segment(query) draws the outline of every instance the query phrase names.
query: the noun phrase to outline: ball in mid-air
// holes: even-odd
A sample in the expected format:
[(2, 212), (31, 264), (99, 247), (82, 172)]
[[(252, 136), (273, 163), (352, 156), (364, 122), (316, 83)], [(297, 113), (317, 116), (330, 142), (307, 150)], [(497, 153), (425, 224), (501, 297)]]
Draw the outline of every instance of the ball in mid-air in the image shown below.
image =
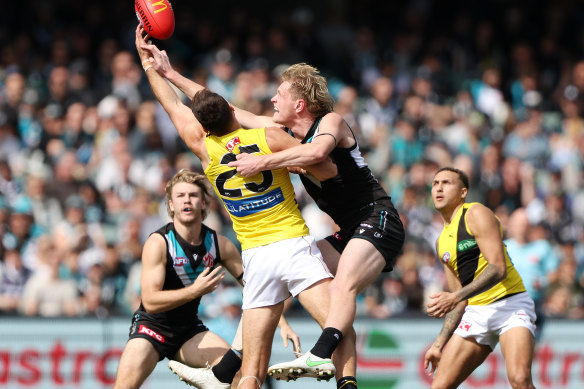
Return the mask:
[(175, 25), (175, 19), (173, 10), (169, 0), (135, 0), (135, 11), (138, 19), (146, 32), (147, 33), (154, 38), (162, 40), (167, 39), (173, 34)]

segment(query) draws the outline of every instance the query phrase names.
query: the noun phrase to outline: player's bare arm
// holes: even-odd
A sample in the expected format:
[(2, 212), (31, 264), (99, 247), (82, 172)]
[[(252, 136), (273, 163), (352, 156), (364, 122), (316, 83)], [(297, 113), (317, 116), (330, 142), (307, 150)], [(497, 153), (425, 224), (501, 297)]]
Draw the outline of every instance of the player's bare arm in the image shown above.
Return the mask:
[[(290, 136), (284, 131), (278, 128), (270, 127), (272, 128), (266, 128), (266, 139), (272, 152), (278, 152), (298, 146), (300, 143), (295, 138)], [(292, 169), (298, 169), (298, 172), (302, 174), (310, 174), (320, 181), (323, 181), (329, 178), (336, 176), (338, 171), (336, 166), (328, 156), (321, 162), (315, 164), (302, 166), (293, 167)]]
[(335, 112), (330, 112), (321, 119), (319, 134), (314, 138), (323, 137), (334, 137), (335, 147), (348, 148), (352, 147), (355, 143), (355, 140), (352, 131), (342, 116)]
[(424, 369), (428, 370), (429, 375), (433, 374), (437, 367), (442, 355), (442, 350), (458, 326), (465, 310), (466, 305), (464, 302), (459, 304), (450, 312), (445, 316), (442, 328), (439, 334), (434, 342), (425, 354)]
[(236, 118), (243, 128), (249, 129), (252, 128), (278, 127), (283, 130), (283, 127), (273, 121), (271, 117), (267, 116), (256, 115), (250, 112), (237, 107), (232, 105), (233, 106)]
[(448, 314), (460, 305), (464, 308), (466, 305), (466, 300), (459, 300), (456, 293), (462, 289), (460, 281), (454, 272), (448, 265), (444, 264), (444, 269), (448, 285), (449, 291), (444, 291), (429, 295), (430, 301), (427, 307), (427, 314), (432, 317), (441, 318)]
[[(204, 143), (204, 138), (206, 134), (203, 128), (197, 120), (191, 110), (180, 99), (172, 88), (162, 76), (152, 68), (145, 71), (147, 77), (153, 91), (157, 99), (169, 115), (181, 138), (200, 160), (204, 168), (209, 164), (209, 158)], [(144, 31), (139, 25), (136, 31), (136, 47), (139, 55), (142, 62), (148, 61), (152, 58), (152, 54), (149, 50), (150, 45), (145, 42), (149, 35), (144, 35)]]
[(481, 293), (489, 289), (501, 281), (506, 278), (506, 266), (502, 239), (500, 234), (499, 223), (493, 213), (486, 207), (481, 204), (477, 204), (469, 208), (466, 218), (467, 224), (470, 231), (474, 236), (480, 250), (488, 264), (484, 271), (468, 285), (458, 291), (457, 294), (460, 300), (465, 300)]
[(163, 290), (165, 278), (166, 252), (166, 244), (163, 237), (158, 234), (152, 234), (145, 243), (142, 256), (141, 293), (142, 301), (147, 312), (155, 314), (167, 311), (182, 305), (216, 289), (225, 276), (220, 266), (211, 271), (207, 267), (194, 282), (194, 283), (186, 287), (174, 290)]
[[(182, 75), (172, 67), (168, 55), (165, 50), (160, 50), (155, 44), (147, 44), (144, 48), (150, 52), (150, 56), (148, 59), (156, 72), (173, 84), (187, 96), (192, 99), (196, 93), (205, 87), (187, 78)], [(246, 128), (261, 128), (269, 126), (278, 126), (271, 117), (256, 115), (248, 111), (232, 106), (234, 107), (237, 120)]]
[[(453, 309), (444, 315), (437, 311), (438, 307), (435, 305), (437, 301), (444, 292), (430, 296), (431, 301), (428, 307), (428, 315), (436, 317), (440, 317), (444, 316), (444, 322), (441, 331), (432, 345), (425, 355), (424, 368), (426, 369), (430, 368), (427, 373), (431, 375), (436, 369), (442, 355), (442, 350), (458, 326), (463, 315), (467, 304), (466, 300), (457, 303)], [(459, 279), (451, 268), (444, 264), (444, 268), (448, 284), (449, 289), (452, 293), (462, 288), (462, 286)]]
[(236, 279), (239, 284), (243, 286), (242, 277), (243, 273), (243, 269), (241, 256), (239, 252), (233, 243), (226, 237), (221, 235), (217, 235), (218, 239), (221, 256), (222, 263), (226, 270)]
[[(260, 156), (245, 154), (239, 154), (236, 161), (229, 163), (229, 166), (236, 167), (238, 172), (242, 175), (247, 177), (255, 175), (264, 170), (270, 170), (285, 167), (303, 167), (307, 170), (317, 170), (312, 166), (326, 161), (330, 152), (333, 150), (336, 144), (335, 138), (331, 136), (320, 136), (315, 138), (311, 143), (304, 144), (300, 144), (296, 141), (292, 148), (286, 148), (278, 151), (276, 147), (272, 148), (272, 144), (270, 147), (274, 153), (266, 155)], [(290, 135), (283, 134), (291, 139)]]
[(288, 340), (292, 340), (293, 351), (297, 357), (302, 353), (301, 349), (300, 338), (291, 327), (285, 318), (285, 314), (292, 305), (293, 298), (291, 297), (284, 301), (284, 306), (282, 314), (279, 321), (278, 326), (280, 330), (280, 335), (282, 339), (284, 348), (287, 348), (289, 343)]
[(150, 61), (154, 68), (161, 76), (165, 78), (182, 91), (187, 96), (192, 99), (196, 93), (205, 87), (183, 76), (172, 67), (170, 60), (165, 50), (160, 50), (155, 44), (148, 44), (145, 48), (150, 52), (151, 56)]

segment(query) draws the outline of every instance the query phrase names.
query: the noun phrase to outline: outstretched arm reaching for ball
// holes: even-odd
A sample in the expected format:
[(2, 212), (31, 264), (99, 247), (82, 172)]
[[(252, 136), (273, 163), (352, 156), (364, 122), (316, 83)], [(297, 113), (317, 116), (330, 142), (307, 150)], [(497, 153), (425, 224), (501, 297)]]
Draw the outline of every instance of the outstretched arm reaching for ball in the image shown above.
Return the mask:
[(209, 157), (204, 142), (206, 133), (202, 126), (196, 118), (190, 108), (183, 104), (183, 103), (169, 84), (154, 68), (151, 49), (149, 49), (152, 45), (145, 43), (149, 37), (139, 25), (136, 30), (136, 38), (135, 42), (137, 51), (143, 65), (151, 87), (157, 99), (169, 115), (181, 138), (189, 148), (201, 161), (203, 167), (206, 168), (209, 162)]
[[(169, 81), (182, 91), (185, 95), (192, 99), (196, 93), (205, 87), (185, 77), (176, 71), (172, 66), (165, 50), (160, 50), (155, 44), (149, 43), (143, 46), (143, 49), (148, 51), (151, 54), (149, 60), (154, 69), (163, 77)], [(280, 127), (280, 125), (275, 123), (271, 117), (257, 115), (234, 106), (236, 117), (240, 124), (246, 128)]]
[(168, 56), (165, 50), (161, 50), (155, 45), (149, 42), (143, 45), (143, 49), (149, 52), (150, 56), (149, 60), (154, 69), (163, 77), (169, 81), (182, 91), (187, 96), (192, 99), (196, 93), (204, 88), (203, 86), (183, 76), (174, 69), (171, 64)]

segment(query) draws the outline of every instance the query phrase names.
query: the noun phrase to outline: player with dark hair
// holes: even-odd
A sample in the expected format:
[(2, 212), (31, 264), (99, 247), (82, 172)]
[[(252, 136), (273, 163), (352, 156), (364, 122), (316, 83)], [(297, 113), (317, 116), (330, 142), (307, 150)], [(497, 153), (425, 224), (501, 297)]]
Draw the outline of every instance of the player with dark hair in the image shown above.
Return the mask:
[(435, 373), (431, 388), (456, 388), (480, 365), (499, 342), (506, 363), (508, 379), (514, 389), (533, 389), (531, 370), (534, 348), (535, 313), (533, 300), (527, 294), (521, 278), (514, 267), (503, 243), (500, 222), (491, 210), (479, 203), (465, 203), (469, 188), (469, 180), (465, 173), (455, 168), (446, 167), (438, 170), (432, 182), (432, 199), (444, 222), (444, 227), (436, 243), (437, 253), (444, 266), (450, 291), (437, 293), (431, 296), (427, 309), (428, 315), (439, 318), (445, 317), (445, 322), (439, 335), (425, 355), (425, 369), (431, 368), (429, 374)]
[[(184, 105), (170, 86), (148, 62), (152, 63), (155, 46), (146, 44), (141, 27), (136, 29), (136, 47), (145, 67), (148, 80), (156, 97), (168, 113), (180, 136), (200, 160), (205, 173), (230, 215), (234, 229), (241, 244), (244, 270), (243, 309), (243, 350), (242, 377), (239, 385), (242, 389), (260, 387), (265, 379), (275, 327), (283, 309), (283, 303), (290, 295), (295, 296), (320, 325), (324, 324), (328, 313), (329, 301), (329, 285), (332, 277), (313, 238), (308, 235), (308, 229), (300, 213), (287, 169), (283, 168), (263, 171), (249, 178), (243, 177), (227, 165), (241, 154), (269, 154), (297, 145), (296, 141), (278, 128), (243, 129), (236, 118), (232, 107), (220, 96), (203, 88), (193, 94), (190, 108)], [(354, 339), (349, 338), (335, 355), (335, 364), (342, 366), (354, 364)], [(336, 175), (336, 168), (328, 159), (310, 168), (315, 176), (324, 179)], [(320, 378), (329, 379), (335, 374), (335, 367), (329, 359), (316, 362), (317, 368), (311, 372)]]
[[(270, 375), (276, 378), (287, 379), (303, 376), (314, 376), (313, 360), (329, 360), (342, 338), (354, 339), (355, 335), (352, 326), (355, 316), (357, 295), (373, 282), (381, 272), (391, 270), (401, 250), (405, 234), (400, 218), (387, 193), (376, 180), (362, 157), (353, 132), (340, 115), (332, 111), (333, 100), (328, 90), (326, 80), (314, 67), (306, 64), (296, 64), (288, 68), (282, 75), (282, 82), (272, 100), (275, 110), (273, 117), (259, 116), (234, 107), (236, 117), (241, 124), (249, 128), (277, 126), (287, 128), (289, 133), (296, 139), (296, 146), (282, 151), (264, 155), (239, 154), (236, 161), (228, 162), (243, 176), (250, 177), (270, 169), (287, 167), (301, 173), (301, 179), (305, 187), (320, 208), (331, 216), (341, 229), (333, 235), (317, 243), (329, 268), (335, 277), (330, 286), (331, 299), (329, 312), (323, 332), (313, 349), (295, 361), (269, 367)], [(166, 53), (151, 45), (150, 49), (152, 54), (151, 65), (162, 75), (189, 96), (193, 96), (204, 87), (182, 76), (171, 67)], [(337, 385), (346, 389), (356, 388), (356, 366), (353, 360), (337, 373)], [(316, 166), (329, 159), (333, 160), (337, 174), (323, 177), (315, 176)], [(313, 166), (309, 172), (298, 167)]]

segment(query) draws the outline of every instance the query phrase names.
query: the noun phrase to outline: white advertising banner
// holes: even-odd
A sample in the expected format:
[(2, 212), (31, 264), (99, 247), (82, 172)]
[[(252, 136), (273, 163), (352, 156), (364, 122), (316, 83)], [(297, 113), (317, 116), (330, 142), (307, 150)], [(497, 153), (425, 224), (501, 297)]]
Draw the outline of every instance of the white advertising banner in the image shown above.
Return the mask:
[[(130, 320), (118, 319), (102, 321), (89, 319), (77, 320), (20, 319), (2, 318), (0, 322), (0, 388), (80, 388), (87, 389), (112, 387), (119, 358), (127, 338)], [(358, 380), (360, 389), (413, 389), (430, 387), (431, 378), (423, 371), (423, 355), (441, 328), (441, 320), (422, 320), (390, 319), (381, 321), (375, 320), (358, 320), (355, 326), (358, 336), (357, 348), (358, 358)], [(584, 321), (548, 321), (536, 351), (533, 369), (534, 382), (538, 388), (556, 388), (579, 389), (584, 388)], [(466, 389), (475, 388), (510, 388), (506, 380), (504, 361), (498, 348), (485, 362), (460, 388)], [(162, 361), (142, 388), (187, 388), (167, 368), (166, 361)], [(302, 340), (303, 350), (308, 350), (315, 342), (320, 332), (316, 324), (310, 320), (299, 319), (289, 321)], [(309, 379), (300, 379), (294, 382), (273, 381), (263, 387), (276, 389), (336, 388), (335, 382), (319, 382)], [(274, 342), (271, 364), (293, 359), (292, 349), (285, 349), (277, 332)]]

